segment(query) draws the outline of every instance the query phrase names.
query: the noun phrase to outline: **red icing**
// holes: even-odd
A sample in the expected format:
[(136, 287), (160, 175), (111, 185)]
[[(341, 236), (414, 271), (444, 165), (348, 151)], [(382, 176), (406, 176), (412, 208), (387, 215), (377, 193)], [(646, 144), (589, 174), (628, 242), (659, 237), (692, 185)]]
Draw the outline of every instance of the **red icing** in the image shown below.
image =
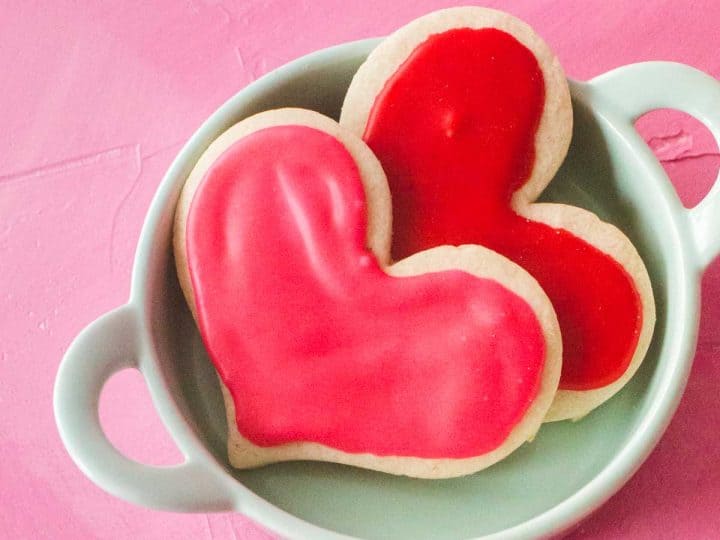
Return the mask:
[(269, 446), (298, 441), (318, 442), (346, 452), (438, 458), (464, 458), (482, 454), (499, 446), (523, 416), (539, 389), (545, 354), (544, 336), (530, 305), (492, 280), (480, 279), (458, 270), (403, 278), (388, 277), (365, 246), (366, 226), (365, 196), (356, 164), (342, 144), (324, 132), (296, 125), (263, 129), (234, 143), (210, 168), (194, 196), (187, 222), (187, 255), (200, 330), (210, 356), (235, 400), (238, 431), (256, 445)]
[(510, 205), (512, 194), (528, 180), (534, 161), (534, 139), (544, 105), (544, 79), (534, 54), (510, 35), (497, 29), (456, 29), (432, 36), (418, 47), (390, 79), (376, 99), (363, 137), (379, 158), (387, 174), (393, 198), (393, 257), (400, 258), (435, 245), (472, 243), (485, 245), (519, 263), (539, 281), (554, 305), (562, 330), (564, 354), (560, 388), (584, 390), (605, 386), (621, 376), (628, 367), (637, 344), (642, 321), (641, 302), (631, 277), (615, 260), (565, 230), (555, 229), (515, 214)]

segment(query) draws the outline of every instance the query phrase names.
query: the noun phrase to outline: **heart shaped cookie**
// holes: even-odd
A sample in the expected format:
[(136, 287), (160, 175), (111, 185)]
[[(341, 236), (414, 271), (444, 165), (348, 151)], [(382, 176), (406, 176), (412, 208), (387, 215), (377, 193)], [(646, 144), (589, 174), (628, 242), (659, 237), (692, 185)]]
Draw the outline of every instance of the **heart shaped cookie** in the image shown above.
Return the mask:
[(362, 137), (381, 162), (388, 179), (394, 209), (392, 256), (397, 259), (437, 245), (481, 244), (511, 259), (533, 274), (553, 302), (563, 337), (563, 364), (559, 391), (547, 420), (579, 418), (615, 394), (637, 370), (648, 348), (655, 319), (653, 296), (647, 272), (635, 248), (621, 231), (584, 210), (561, 204), (533, 203), (558, 169), (568, 149), (572, 128), (572, 111), (567, 82), (556, 57), (528, 25), (504, 13), (479, 7), (446, 9), (418, 19), (384, 40), (369, 56), (352, 81), (343, 106), (340, 124)]
[(275, 461), (305, 459), (340, 462), (398, 474), (432, 478), (455, 476), (477, 471), (503, 458), (535, 433), (553, 399), (560, 371), (560, 335), (551, 303), (534, 280), (516, 264), (480, 246), (442, 247), (418, 253), (393, 265), (389, 263), (391, 208), (387, 184), (379, 163), (362, 141), (319, 113), (286, 108), (260, 114), (240, 122), (212, 143), (191, 173), (182, 192), (175, 219), (174, 248), (179, 279), (209, 355), (221, 379), (227, 409), (229, 459), (235, 467), (252, 467)]

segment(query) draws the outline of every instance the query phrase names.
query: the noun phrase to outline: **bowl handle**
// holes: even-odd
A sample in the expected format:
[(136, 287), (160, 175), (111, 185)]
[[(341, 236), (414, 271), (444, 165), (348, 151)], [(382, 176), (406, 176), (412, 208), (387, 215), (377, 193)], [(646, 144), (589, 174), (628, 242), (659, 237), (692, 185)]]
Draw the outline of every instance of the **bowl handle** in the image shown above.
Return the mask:
[[(683, 64), (668, 62), (644, 62), (621, 67), (598, 77), (592, 81), (592, 86), (599, 90), (603, 98), (612, 101), (614, 109), (633, 122), (642, 115), (652, 110), (662, 108), (672, 108), (688, 113), (706, 125), (720, 146), (720, 82), (704, 72)], [(698, 266), (704, 270), (720, 252), (720, 174), (711, 189), (702, 201), (693, 208), (687, 211), (689, 224), (695, 240)]]
[(136, 308), (128, 304), (106, 314), (85, 328), (70, 346), (59, 368), (54, 389), (54, 411), (60, 435), (68, 451), (81, 470), (98, 485), (114, 495), (134, 503), (159, 509), (178, 511), (220, 511), (233, 509), (233, 499), (216, 474), (186, 456), (183, 464), (164, 467), (150, 466), (136, 462), (122, 455), (107, 439), (100, 424), (98, 410), (100, 392), (111, 375), (125, 368), (138, 368), (138, 354), (140, 342)]

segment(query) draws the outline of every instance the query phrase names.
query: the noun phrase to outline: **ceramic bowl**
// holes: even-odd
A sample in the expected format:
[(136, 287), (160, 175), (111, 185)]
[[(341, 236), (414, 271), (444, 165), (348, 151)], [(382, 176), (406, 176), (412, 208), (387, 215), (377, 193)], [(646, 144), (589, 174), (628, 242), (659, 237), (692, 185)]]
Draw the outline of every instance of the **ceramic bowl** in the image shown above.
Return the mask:
[[(283, 463), (249, 471), (234, 471), (227, 462), (225, 412), (216, 379), (178, 285), (170, 244), (174, 207), (186, 176), (209, 143), (227, 128), (252, 113), (283, 106), (307, 107), (337, 118), (346, 88), (360, 63), (377, 42), (370, 40), (333, 47), (294, 61), (245, 88), (213, 114), (181, 150), (161, 184), (147, 216), (137, 250), (129, 302), (89, 325), (69, 348), (57, 376), (54, 405), (61, 437), (78, 466), (98, 485), (117, 496), (144, 506), (182, 512), (235, 511), (244, 513), (279, 534), (294, 538), (336, 538), (347, 537), (411, 539), (543, 537), (565, 531), (598, 507), (625, 483), (655, 446), (674, 413), (686, 383), (697, 342), (700, 274), (720, 249), (720, 184), (716, 184), (702, 203), (690, 211), (683, 207), (660, 164), (632, 126), (635, 119), (649, 110), (666, 107), (684, 110), (704, 122), (720, 140), (720, 86), (714, 79), (685, 65), (650, 62), (622, 67), (589, 82), (570, 82), (576, 116), (573, 141), (566, 161), (543, 198), (588, 208), (622, 229), (634, 241), (649, 270), (657, 304), (658, 318), (652, 345), (640, 371), (618, 395), (579, 422), (561, 422), (543, 426), (537, 438), (500, 463), (480, 473), (457, 479), (433, 481), (404, 478), (333, 464), (305, 462)], [(186, 459), (181, 466), (153, 467), (128, 460), (108, 442), (98, 421), (98, 395), (111, 374), (129, 366), (142, 372), (159, 415)]]

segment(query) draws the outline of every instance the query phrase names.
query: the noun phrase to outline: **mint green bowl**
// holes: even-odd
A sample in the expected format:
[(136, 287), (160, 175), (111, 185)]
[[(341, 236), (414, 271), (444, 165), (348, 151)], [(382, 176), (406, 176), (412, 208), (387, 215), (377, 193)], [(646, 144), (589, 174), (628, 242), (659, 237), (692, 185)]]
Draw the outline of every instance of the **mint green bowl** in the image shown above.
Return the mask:
[[(234, 471), (227, 463), (225, 414), (217, 382), (179, 288), (172, 259), (171, 234), (174, 207), (183, 182), (203, 150), (225, 129), (252, 113), (287, 105), (311, 108), (337, 118), (346, 88), (355, 70), (377, 42), (369, 40), (331, 48), (294, 61), (248, 86), (213, 114), (184, 147), (163, 180), (149, 211), (137, 249), (130, 302), (88, 325), (71, 346), (59, 370), (55, 390), (55, 412), (62, 440), (79, 467), (97, 484), (113, 494), (143, 506), (183, 512), (240, 511), (285, 537), (322, 539), (347, 537), (411, 539), (544, 537), (565, 531), (602, 504), (628, 480), (659, 440), (677, 406), (686, 383), (696, 344), (701, 273), (720, 249), (720, 186), (717, 182), (703, 202), (691, 211), (683, 208), (660, 164), (633, 128), (633, 120), (651, 109), (666, 107), (683, 110), (703, 121), (720, 141), (720, 83), (688, 66), (666, 63), (649, 63), (626, 66), (587, 83), (571, 82), (575, 114), (574, 138), (567, 160), (544, 198), (588, 208), (623, 229), (635, 242), (651, 274), (659, 315), (651, 348), (639, 373), (621, 393), (578, 423), (564, 422), (544, 426), (535, 441), (488, 470), (460, 479), (429, 481), (403, 478), (332, 464), (301, 462), (280, 464), (245, 472)], [(108, 376), (128, 366), (142, 371), (158, 412), (186, 459), (182, 465), (162, 468), (135, 463), (119, 453), (106, 439), (98, 422), (97, 399)]]

